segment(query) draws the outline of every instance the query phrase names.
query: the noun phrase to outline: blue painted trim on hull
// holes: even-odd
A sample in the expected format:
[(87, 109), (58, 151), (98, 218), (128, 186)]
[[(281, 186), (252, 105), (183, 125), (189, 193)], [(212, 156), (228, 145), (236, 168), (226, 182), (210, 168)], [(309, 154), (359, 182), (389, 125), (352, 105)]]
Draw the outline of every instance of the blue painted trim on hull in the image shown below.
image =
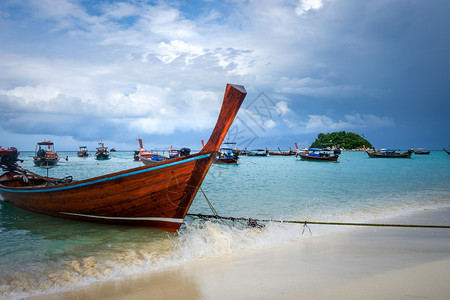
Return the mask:
[(50, 189), (34, 190), (20, 190), (8, 189), (0, 188), (0, 191), (10, 192), (17, 193), (26, 193), (47, 192), (51, 192), (64, 190), (71, 189), (94, 184), (101, 182), (107, 181), (129, 176), (152, 171), (169, 167), (185, 163), (201, 159), (206, 158), (211, 156), (211, 154), (207, 154), (183, 160), (176, 162), (166, 164), (146, 169), (136, 171), (124, 174), (122, 174), (111, 177), (99, 179), (91, 182), (77, 184), (75, 185), (60, 187)]

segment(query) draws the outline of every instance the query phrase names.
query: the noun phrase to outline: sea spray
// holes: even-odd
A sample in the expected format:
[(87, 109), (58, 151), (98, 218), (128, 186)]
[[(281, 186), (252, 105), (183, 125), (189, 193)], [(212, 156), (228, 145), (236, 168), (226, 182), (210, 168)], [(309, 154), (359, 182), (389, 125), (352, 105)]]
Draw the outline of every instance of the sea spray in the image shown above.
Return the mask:
[(155, 247), (155, 243), (151, 240), (146, 243), (128, 243), (120, 245), (113, 245), (114, 250), (107, 251), (108, 255), (99, 252), (91, 256), (59, 262), (55, 269), (36, 270), (32, 273), (25, 271), (16, 273), (0, 280), (0, 296), (7, 298), (18, 298), (64, 291), (98, 282), (116, 279), (122, 279), (129, 276), (181, 265), (198, 259), (215, 257), (242, 250), (261, 249), (275, 246), (287, 241), (298, 239), (301, 235), (297, 229), (288, 230), (296, 226), (277, 223), (268, 223), (264, 228), (252, 228), (241, 222), (232, 223), (216, 221), (206, 221), (197, 219), (186, 223), (177, 235), (158, 243), (159, 247)]

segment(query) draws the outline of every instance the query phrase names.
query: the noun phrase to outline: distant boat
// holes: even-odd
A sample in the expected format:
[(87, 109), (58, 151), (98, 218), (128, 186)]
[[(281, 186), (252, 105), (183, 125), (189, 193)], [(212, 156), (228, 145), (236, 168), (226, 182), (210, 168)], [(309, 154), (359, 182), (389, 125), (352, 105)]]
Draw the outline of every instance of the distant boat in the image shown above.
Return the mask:
[(337, 162), (339, 157), (339, 154), (333, 152), (333, 151), (320, 148), (309, 148), (308, 151), (302, 152), (298, 151), (296, 155), (297, 158), (298, 156), (301, 160), (316, 161), (320, 161)]
[(266, 156), (268, 155), (268, 151), (264, 149), (255, 149), (247, 151), (247, 156)]
[(74, 182), (71, 177), (60, 179), (45, 177), (32, 173), (19, 167), (9, 171), (0, 176), (0, 194), (5, 202), (20, 208), (46, 215), (83, 221), (127, 225), (155, 227), (173, 232), (179, 229), (191, 205), (193, 200), (209, 169), (246, 95), (246, 91), (243, 86), (227, 84), (223, 102), (217, 122), (207, 144), (199, 153), (172, 159), (148, 166), (144, 166)]
[(238, 164), (239, 156), (235, 155), (232, 148), (224, 147), (222, 148), (220, 148), (219, 153), (214, 160), (213, 163), (218, 164)]
[[(169, 152), (169, 158), (171, 159), (180, 157), (180, 153), (181, 149), (179, 150), (173, 149), (172, 145), (171, 148)], [(181, 148), (185, 150), (182, 150), (185, 151), (188, 149), (189, 149), (189, 153), (183, 155), (181, 156), (189, 155), (190, 153), (190, 149), (188, 148)]]
[(80, 157), (88, 157), (89, 155), (88, 150), (87, 152), (87, 147), (85, 146), (80, 146), (79, 149), (78, 153), (77, 151), (77, 156)]
[(247, 156), (248, 150), (246, 149), (244, 150), (240, 150), (239, 152), (239, 156)]
[(414, 151), (414, 154), (423, 155), (429, 155), (430, 153), (430, 151), (426, 149), (423, 148), (420, 148), (412, 150)]
[[(444, 147), (443, 149), (446, 153), (450, 155), (450, 151), (445, 149)], [(449, 144), (449, 146), (450, 146), (450, 145)]]
[(45, 141), (45, 140), (42, 142), (38, 142), (35, 149), (35, 154), (33, 158), (34, 164), (41, 167), (55, 166), (58, 162), (60, 158), (58, 154), (54, 149), (54, 143), (50, 141)]
[(375, 148), (371, 149), (367, 149), (364, 147), (366, 153), (372, 158), (411, 158), (411, 156), (413, 152), (412, 150), (409, 150), (405, 152), (396, 152), (399, 150), (391, 149), (384, 149), (376, 150)]
[(99, 143), (100, 147), (96, 148), (97, 150), (97, 152), (95, 154), (95, 159), (100, 160), (106, 160), (110, 159), (110, 152), (108, 151), (108, 147), (105, 147), (103, 142), (101, 140)]
[(145, 165), (150, 165), (158, 163), (164, 161), (169, 160), (169, 158), (162, 155), (154, 152), (150, 152), (144, 151), (139, 154), (139, 160)]
[[(179, 150), (175, 150), (171, 145), (171, 150), (160, 150), (146, 151), (143, 147), (142, 139), (138, 139), (141, 149), (142, 150), (135, 150), (135, 161), (137, 157), (137, 159), (145, 165), (149, 165), (164, 161), (171, 159), (177, 158), (181, 156), (185, 156), (190, 154), (190, 148), (183, 148)], [(164, 156), (164, 152), (168, 152), (168, 156)], [(162, 152), (162, 154), (159, 153)]]
[(239, 157), (239, 156), (241, 152), (236, 146), (236, 142), (224, 142), (222, 145), (222, 147), (226, 148), (230, 148), (232, 152), (232, 153), (235, 157)]
[(141, 162), (145, 165), (149, 165), (164, 161), (170, 159), (167, 157), (165, 157), (157, 153), (152, 152), (144, 150), (142, 139), (137, 139), (139, 143), (140, 149), (141, 150), (135, 150), (135, 157), (134, 155), (135, 160), (139, 160)]
[(110, 149), (110, 152), (116, 152), (116, 149), (114, 147)]
[[(237, 144), (233, 142), (224, 142), (216, 155), (216, 156), (213, 161), (214, 164), (238, 164), (239, 154), (235, 154), (240, 152), (239, 150), (231, 147), (223, 147), (224, 145), (226, 146), (230, 145), (231, 146)], [(204, 140), (201, 140), (202, 146), (203, 147), (205, 147)]]
[(296, 152), (290, 149), (288, 152), (284, 151), (281, 151), (280, 147), (279, 149), (278, 147), (278, 153), (277, 151), (273, 151), (267, 150), (268, 154), (271, 156), (291, 156), (296, 154)]

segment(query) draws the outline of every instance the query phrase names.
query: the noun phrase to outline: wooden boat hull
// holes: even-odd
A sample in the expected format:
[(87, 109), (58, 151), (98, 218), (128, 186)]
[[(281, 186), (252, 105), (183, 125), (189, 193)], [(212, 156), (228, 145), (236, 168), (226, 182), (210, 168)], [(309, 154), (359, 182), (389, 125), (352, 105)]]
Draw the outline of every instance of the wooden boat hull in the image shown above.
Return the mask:
[(246, 95), (245, 89), (241, 86), (227, 85), (224, 100), (219, 118), (208, 142), (200, 153), (181, 157), (147, 166), (143, 166), (136, 168), (81, 181), (63, 183), (22, 170), (10, 171), (0, 176), (0, 194), (5, 202), (20, 208), (47, 215), (84, 221), (115, 224), (156, 227), (169, 231), (174, 231), (178, 230), (196, 194), (214, 159), (220, 146), (228, 131)]
[[(0, 193), (6, 202), (28, 210), (48, 215), (86, 221), (105, 223), (147, 226), (177, 230), (184, 217), (183, 209), (178, 209), (189, 203), (190, 196), (196, 192), (195, 188), (203, 178), (212, 161), (211, 155), (195, 155), (191, 158), (174, 160), (169, 164), (155, 164), (150, 167), (143, 167), (92, 179), (56, 186), (49, 186), (31, 190), (16, 188), (5, 189), (0, 185)], [(192, 173), (195, 167), (197, 171), (196, 176)]]
[(55, 166), (59, 161), (59, 157), (50, 158), (40, 157), (35, 157), (34, 156), (33, 161), (36, 166)]
[(213, 163), (218, 164), (238, 164), (238, 157), (233, 157), (231, 158), (215, 158), (213, 162)]
[(153, 165), (162, 161), (170, 160), (169, 159), (169, 158), (161, 156), (154, 157), (150, 156), (140, 156), (140, 161), (145, 165)]
[(419, 155), (429, 155), (430, 153), (430, 151), (414, 151), (414, 154)]
[(101, 153), (99, 154), (95, 154), (95, 159), (100, 160), (106, 160), (110, 159), (110, 154)]
[(322, 161), (337, 162), (339, 157), (338, 155), (326, 156), (311, 156), (307, 154), (303, 153), (299, 153), (298, 156), (299, 156), (301, 160), (316, 161)]
[(255, 153), (247, 152), (247, 156), (253, 156), (264, 157), (268, 155), (267, 153)]
[(270, 151), (267, 153), (271, 156), (288, 156), (295, 155), (295, 153), (293, 154), (289, 152), (274, 152)]
[(411, 154), (414, 153), (410, 151), (401, 153), (392, 153), (374, 152), (366, 151), (367, 154), (372, 158), (411, 158)]

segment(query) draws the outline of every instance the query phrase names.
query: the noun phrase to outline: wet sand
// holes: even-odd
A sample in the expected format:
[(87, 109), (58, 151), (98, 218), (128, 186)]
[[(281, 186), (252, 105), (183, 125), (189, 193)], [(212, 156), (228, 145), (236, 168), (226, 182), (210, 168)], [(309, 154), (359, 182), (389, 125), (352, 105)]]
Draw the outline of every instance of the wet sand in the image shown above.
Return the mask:
[[(450, 299), (450, 229), (397, 228), (375, 227), (360, 227), (326, 236), (314, 236), (314, 231), (319, 225), (310, 225), (313, 234), (302, 237), (299, 241), (291, 242), (282, 246), (265, 250), (250, 250), (202, 260), (161, 271), (138, 275), (125, 280), (100, 283), (68, 292), (33, 298), (34, 299), (226, 299)], [(425, 211), (411, 216), (385, 220), (377, 220), (378, 223), (450, 225), (450, 208), (437, 210)]]

